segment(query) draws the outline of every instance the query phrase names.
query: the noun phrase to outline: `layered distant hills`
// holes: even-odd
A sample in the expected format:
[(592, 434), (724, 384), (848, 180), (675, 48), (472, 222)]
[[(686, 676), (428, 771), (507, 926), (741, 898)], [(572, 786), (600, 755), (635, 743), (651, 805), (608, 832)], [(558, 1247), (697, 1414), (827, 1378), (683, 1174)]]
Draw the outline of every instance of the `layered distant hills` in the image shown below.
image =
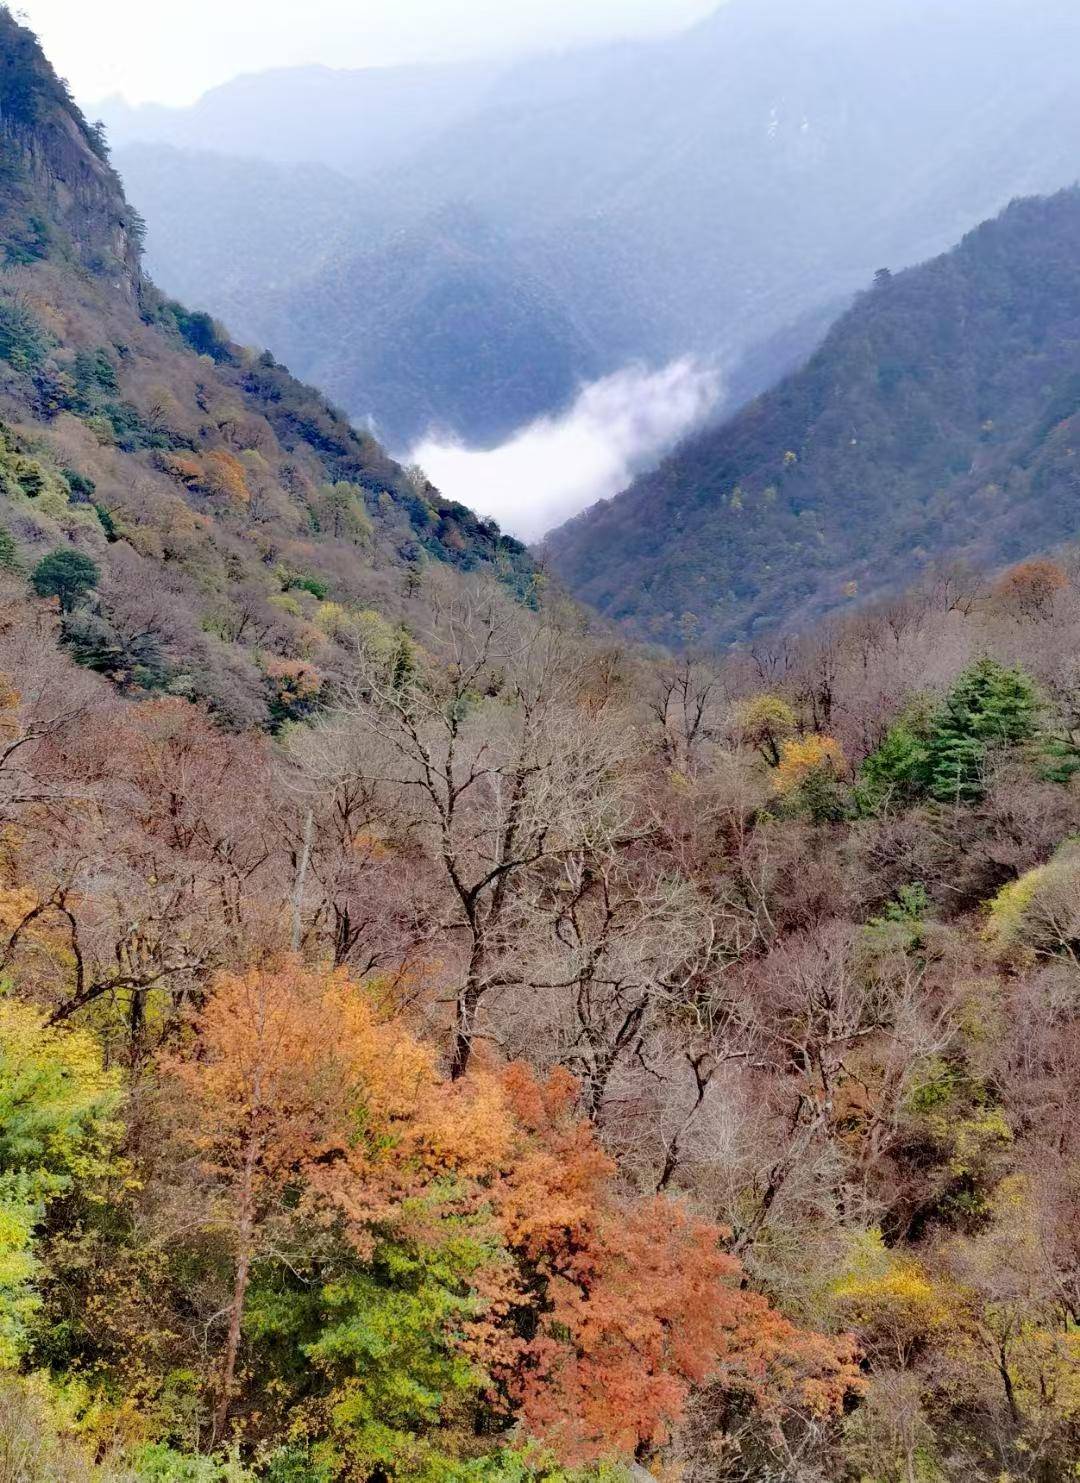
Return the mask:
[(529, 418), (567, 403), (581, 382), (637, 359), (654, 364), (689, 353), (732, 367), (750, 356), (736, 383), (744, 395), (762, 390), (809, 350), (829, 308), (848, 299), (883, 264), (896, 269), (945, 249), (1016, 196), (1061, 188), (1078, 174), (1080, 107), (1074, 60), (1080, 49), (1080, 8), (1063, 0), (910, 0), (734, 0), (684, 36), (528, 59), (515, 65), (344, 73), (308, 68), (236, 80), (188, 110), (103, 108), (131, 196), (149, 221), (149, 266), (167, 290), (206, 303), (243, 340), (266, 340), (280, 357), (402, 448), (433, 423), (474, 442), (492, 443)]
[(551, 564), (577, 595), (642, 636), (676, 643), (688, 629), (714, 646), (748, 638), (761, 629), (801, 626), (823, 614), (908, 584), (932, 561), (962, 556), (984, 565), (1008, 562), (1080, 536), (1080, 189), (1018, 202), (942, 257), (897, 275), (882, 270), (805, 366), (723, 425), (699, 435), (621, 495), (592, 509), (549, 538)]

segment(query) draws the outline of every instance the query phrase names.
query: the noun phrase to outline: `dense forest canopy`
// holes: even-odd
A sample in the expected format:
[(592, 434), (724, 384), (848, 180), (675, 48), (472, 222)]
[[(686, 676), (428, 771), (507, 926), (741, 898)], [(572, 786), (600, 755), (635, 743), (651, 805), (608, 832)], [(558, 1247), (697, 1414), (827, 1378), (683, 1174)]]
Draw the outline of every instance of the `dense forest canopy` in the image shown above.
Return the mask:
[(1078, 1447), (1076, 1103), (1080, 998), (1075, 952), (1080, 587), (1075, 568), (1042, 561), (1014, 569), (992, 586), (955, 571), (883, 610), (719, 666), (700, 658), (658, 662), (588, 637), (573, 610), (521, 608), (501, 588), (424, 582), (401, 642), (357, 641), (349, 671), (317, 714), (278, 733), (226, 733), (186, 698), (133, 698), (76, 664), (62, 630), (92, 597), (35, 596), (12, 574), (2, 596), (4, 882), (0, 900), (7, 994), (0, 1001), (0, 1194), (5, 1217), (0, 1437), (37, 1459), (31, 1479), (618, 1479), (633, 1460), (707, 1480), (1067, 1477)]
[(399, 466), (269, 357), (239, 350), (209, 316), (163, 300), (140, 272), (137, 225), (100, 150), (27, 33), (0, 12), (0, 46), (34, 106), (2, 129), (0, 336), (0, 1477), (7, 1483), (690, 1483), (1059, 1483), (1080, 1458), (1080, 854), (1080, 558), (1065, 550), (993, 574), (940, 565), (903, 597), (718, 659), (691, 640), (678, 659), (623, 642), (553, 590), (520, 548)]

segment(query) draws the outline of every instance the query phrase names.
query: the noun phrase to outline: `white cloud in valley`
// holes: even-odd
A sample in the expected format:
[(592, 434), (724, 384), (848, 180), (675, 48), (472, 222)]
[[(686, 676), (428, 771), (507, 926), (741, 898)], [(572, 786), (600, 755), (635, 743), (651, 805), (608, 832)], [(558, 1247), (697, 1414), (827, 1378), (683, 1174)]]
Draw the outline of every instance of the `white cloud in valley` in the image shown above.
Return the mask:
[(562, 415), (543, 417), (523, 429), (491, 451), (474, 449), (430, 435), (412, 451), (410, 461), (420, 464), (434, 484), (445, 494), (498, 521), (505, 531), (531, 542), (590, 505), (623, 489), (640, 469), (653, 462), (700, 422), (717, 403), (720, 387), (716, 371), (682, 358), (657, 371), (632, 366), (583, 388), (571, 408)]

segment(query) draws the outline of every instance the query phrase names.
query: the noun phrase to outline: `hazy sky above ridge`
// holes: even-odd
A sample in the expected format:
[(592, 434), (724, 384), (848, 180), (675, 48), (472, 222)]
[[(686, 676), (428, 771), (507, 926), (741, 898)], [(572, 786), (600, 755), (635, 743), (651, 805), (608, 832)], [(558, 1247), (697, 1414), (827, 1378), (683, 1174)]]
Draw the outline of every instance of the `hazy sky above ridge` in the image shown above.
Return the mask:
[(131, 102), (191, 103), (203, 91), (240, 73), (281, 66), (323, 63), (341, 68), (474, 58), (600, 39), (672, 32), (714, 10), (719, 0), (302, 0), (188, 0), (180, 5), (159, 0), (20, 0), (12, 7), (37, 30), (52, 61), (81, 101), (92, 102), (119, 92)]

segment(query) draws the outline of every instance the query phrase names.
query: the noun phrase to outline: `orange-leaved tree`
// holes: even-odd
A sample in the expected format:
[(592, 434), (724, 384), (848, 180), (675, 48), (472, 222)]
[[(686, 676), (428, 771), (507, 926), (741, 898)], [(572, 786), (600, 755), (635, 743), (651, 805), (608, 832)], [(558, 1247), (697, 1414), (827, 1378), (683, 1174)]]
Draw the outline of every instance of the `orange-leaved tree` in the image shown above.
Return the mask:
[(1069, 587), (1068, 576), (1058, 564), (1045, 558), (1035, 558), (1011, 567), (1001, 576), (994, 589), (994, 595), (1005, 609), (1017, 616), (1028, 620), (1045, 619), (1051, 614), (1056, 595)]
[(780, 760), (773, 776), (774, 791), (785, 797), (803, 785), (813, 773), (825, 772), (835, 777), (844, 774), (847, 765), (840, 744), (832, 737), (816, 734), (786, 740), (780, 748)]
[(355, 1100), (324, 980), (293, 959), (218, 977), (201, 1020), (199, 1056), (175, 1062), (172, 1069), (190, 1097), (193, 1139), (207, 1169), (220, 1184), (222, 1217), (233, 1241), (235, 1269), (214, 1419), (214, 1436), (223, 1434), (234, 1385), (245, 1300), (262, 1224), (284, 1183), (299, 1176), (342, 1127)]
[(468, 1079), (454, 1081), (403, 1021), (380, 1016), (370, 996), (341, 973), (312, 969), (289, 959), (219, 979), (204, 1013), (198, 1054), (176, 1068), (194, 1108), (197, 1140), (207, 1167), (219, 1179), (235, 1250), (235, 1278), (217, 1400), (215, 1434), (223, 1433), (235, 1380), (245, 1295), (263, 1224), (279, 1192), (289, 1186), (367, 1262), (389, 1233), (415, 1247), (437, 1249), (463, 1215), (488, 1257), (469, 1272), (469, 1312), (441, 1337), (488, 1377), (487, 1411), (514, 1422), (569, 1464), (647, 1454), (671, 1435), (693, 1387), (708, 1380), (741, 1391), (765, 1411), (795, 1396), (820, 1414), (835, 1412), (858, 1381), (851, 1344), (800, 1331), (742, 1284), (742, 1267), (722, 1246), (723, 1232), (664, 1197), (636, 1198), (622, 1190), (613, 1164), (578, 1109), (578, 1085), (564, 1072), (540, 1083), (525, 1066), (478, 1061)]

